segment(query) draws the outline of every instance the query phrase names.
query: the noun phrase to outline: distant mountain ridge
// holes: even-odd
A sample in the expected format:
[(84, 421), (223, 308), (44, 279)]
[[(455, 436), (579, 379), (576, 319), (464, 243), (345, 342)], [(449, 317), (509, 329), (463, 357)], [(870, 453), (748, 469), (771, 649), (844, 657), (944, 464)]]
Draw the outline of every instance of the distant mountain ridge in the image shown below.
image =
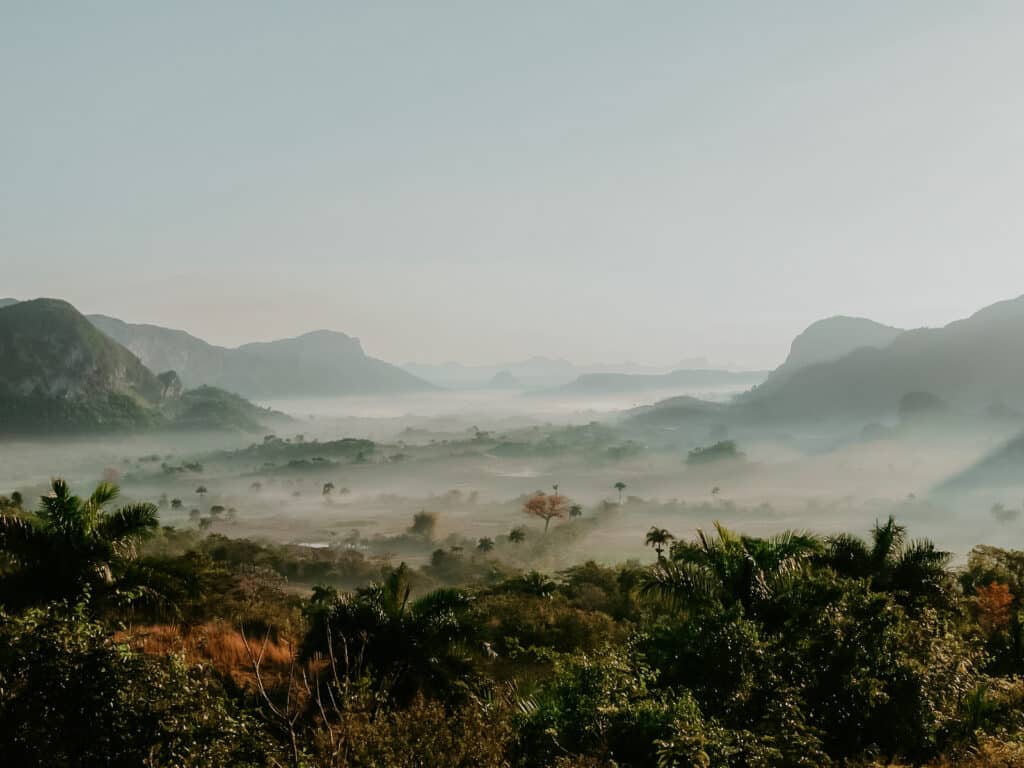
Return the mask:
[(457, 389), (490, 388), (495, 377), (512, 376), (522, 389), (549, 389), (566, 385), (585, 375), (597, 374), (646, 375), (663, 375), (675, 369), (691, 369), (708, 368), (706, 358), (696, 358), (682, 361), (673, 367), (645, 365), (630, 362), (578, 364), (565, 359), (534, 356), (521, 361), (492, 364), (464, 364), (456, 362), (448, 362), (439, 364), (417, 363), (404, 363), (403, 369), (438, 386)]
[(555, 395), (594, 394), (608, 394), (647, 391), (663, 389), (686, 389), (728, 387), (752, 387), (763, 382), (768, 375), (769, 371), (734, 371), (710, 369), (687, 369), (658, 374), (595, 373), (582, 375), (570, 383), (546, 392)]
[(187, 386), (211, 385), (252, 398), (362, 394), (389, 394), (432, 390), (434, 386), (397, 367), (366, 355), (358, 340), (343, 333), (324, 330), (314, 331), (295, 338), (246, 344), (236, 348), (214, 346), (183, 331), (144, 324), (133, 324), (102, 315), (93, 315), (88, 318), (102, 331), (128, 348), (152, 369), (174, 369)]

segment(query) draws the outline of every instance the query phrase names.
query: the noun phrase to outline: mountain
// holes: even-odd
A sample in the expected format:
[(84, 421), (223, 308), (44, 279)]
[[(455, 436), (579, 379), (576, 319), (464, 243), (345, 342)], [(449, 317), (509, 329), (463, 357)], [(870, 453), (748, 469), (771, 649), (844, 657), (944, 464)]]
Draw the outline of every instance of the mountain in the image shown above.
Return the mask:
[(222, 375), (224, 354), (229, 350), (214, 346), (185, 332), (147, 324), (130, 324), (115, 318), (102, 315), (89, 315), (88, 320), (105, 334), (130, 350), (150, 369), (156, 371), (174, 370), (186, 386), (216, 383)]
[(0, 309), (0, 360), (5, 361), (0, 371), (0, 433), (84, 432), (150, 428), (263, 429), (262, 421), (283, 416), (257, 407), (230, 393), (211, 388), (184, 391), (176, 374), (169, 371), (157, 376), (127, 349), (106, 335), (67, 302), (46, 298), (10, 304)]
[(211, 385), (252, 397), (327, 396), (354, 394), (387, 394), (430, 390), (432, 386), (397, 367), (365, 355), (359, 340), (345, 334), (326, 330), (316, 331), (291, 339), (247, 344), (233, 349), (212, 345), (185, 332), (152, 325), (132, 324), (101, 315), (92, 315), (89, 319), (101, 330), (131, 350), (148, 366), (155, 370), (174, 369), (187, 386)]
[[(909, 393), (929, 393), (961, 411), (980, 414), (997, 405), (1016, 411), (1024, 410), (1024, 296), (984, 308), (973, 315), (940, 328), (905, 331), (894, 336), (889, 343), (881, 347), (861, 346), (838, 358), (802, 366), (781, 379), (770, 380), (739, 400), (738, 406), (745, 411), (745, 416), (772, 420), (873, 419), (894, 415), (902, 398)], [(875, 329), (882, 339), (885, 332)]]
[(798, 370), (814, 364), (836, 360), (860, 348), (881, 348), (891, 343), (903, 330), (878, 323), (869, 319), (843, 316), (835, 316), (814, 322), (794, 339), (786, 360), (768, 376), (763, 385), (768, 390), (782, 383)]
[(546, 393), (558, 395), (593, 394), (611, 394), (669, 389), (688, 390), (704, 388), (711, 389), (725, 387), (739, 388), (756, 386), (765, 380), (768, 371), (739, 372), (709, 369), (678, 370), (663, 374), (594, 373), (581, 375), (571, 382)]
[(973, 465), (958, 473), (941, 484), (936, 490), (943, 492), (965, 492), (975, 490), (982, 490), (994, 492), (1006, 488), (1024, 486), (1024, 433), (1014, 438)]
[(572, 380), (581, 372), (568, 360), (535, 356), (522, 361), (490, 365), (466, 365), (455, 362), (437, 364), (407, 363), (401, 367), (407, 372), (440, 387), (460, 389), (489, 388), (496, 375), (510, 374), (523, 388), (542, 388), (559, 386)]
[(11, 304), (0, 309), (0, 359), (4, 360), (0, 374), (0, 431), (111, 428), (133, 427), (153, 424), (158, 420), (153, 408), (162, 396), (163, 384), (134, 355), (99, 331), (69, 303), (54, 299), (37, 299)]
[(19, 303), (19, 300), (11, 298), (0, 298), (0, 308), (3, 308)]
[[(580, 377), (591, 374), (656, 375), (667, 374), (674, 366), (657, 366), (637, 364), (633, 362), (576, 364), (564, 359), (535, 356), (519, 361), (494, 364), (466, 365), (455, 361), (438, 364), (406, 363), (401, 368), (440, 387), (459, 389), (492, 388), (495, 378), (510, 375), (518, 382), (519, 388), (530, 389), (551, 389), (570, 384)], [(692, 358), (678, 362), (673, 368), (690, 370), (709, 367), (706, 358)]]
[(509, 370), (502, 370), (495, 374), (488, 383), (488, 388), (502, 390), (518, 390), (523, 388), (522, 384)]

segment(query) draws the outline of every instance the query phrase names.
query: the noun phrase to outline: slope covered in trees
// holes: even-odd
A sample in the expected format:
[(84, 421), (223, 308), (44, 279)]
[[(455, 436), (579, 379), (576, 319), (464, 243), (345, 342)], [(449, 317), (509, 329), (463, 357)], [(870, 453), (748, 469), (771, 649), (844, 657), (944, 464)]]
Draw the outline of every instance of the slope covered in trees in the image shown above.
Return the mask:
[(39, 299), (13, 303), (0, 310), (0, 434), (52, 432), (62, 433), (161, 428), (182, 428), (262, 430), (264, 422), (284, 418), (230, 393), (214, 388), (183, 390), (180, 380), (171, 370), (155, 375), (133, 353), (101, 332), (69, 303), (54, 299)]

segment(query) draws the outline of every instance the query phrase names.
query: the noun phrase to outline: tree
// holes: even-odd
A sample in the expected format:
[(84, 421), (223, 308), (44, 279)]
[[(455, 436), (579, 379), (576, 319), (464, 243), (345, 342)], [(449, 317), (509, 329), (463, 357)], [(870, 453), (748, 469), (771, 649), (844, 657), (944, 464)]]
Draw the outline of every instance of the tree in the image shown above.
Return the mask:
[(872, 530), (870, 543), (850, 534), (842, 534), (828, 538), (822, 561), (842, 576), (850, 578), (869, 578), (875, 591), (892, 592), (900, 602), (909, 602), (918, 599), (943, 600), (950, 577), (946, 569), (952, 558), (951, 553), (937, 550), (932, 542), (926, 539), (907, 541), (905, 527), (897, 524), (891, 515), (883, 525), (876, 522)]
[(94, 594), (112, 590), (127, 561), (135, 558), (137, 541), (153, 533), (158, 524), (156, 506), (150, 503), (129, 504), (112, 511), (105, 510), (105, 506), (120, 494), (117, 486), (101, 482), (86, 500), (73, 495), (64, 480), (57, 478), (51, 482), (51, 492), (43, 497), (35, 515), (0, 513), (0, 547), (16, 566), (10, 585), (15, 600), (71, 598), (90, 591)]
[(483, 537), (478, 540), (477, 548), (480, 552), (485, 553), (491, 552), (495, 548), (495, 543), (493, 539), (489, 537)]
[(406, 530), (410, 534), (420, 536), (429, 540), (433, 540), (438, 518), (437, 513), (429, 512), (424, 509), (414, 514), (412, 525)]
[(408, 567), (403, 563), (384, 580), (342, 597), (313, 613), (311, 627), (302, 647), (302, 657), (309, 660), (316, 654), (334, 655), (340, 671), (355, 680), (366, 674), (395, 699), (406, 703), (419, 693), (439, 697), (456, 695), (461, 688), (455, 681), (469, 681), (471, 668), (465, 646), (475, 633), (469, 612), (472, 600), (468, 593), (454, 589), (438, 589), (412, 601)]
[(250, 486), (250, 490), (258, 493), (262, 488), (262, 484), (258, 481), (254, 481)]
[(335, 483), (329, 481), (323, 484), (322, 495), (326, 497), (331, 495), (335, 489)]
[(662, 528), (652, 527), (647, 533), (645, 537), (645, 545), (652, 547), (655, 551), (659, 562), (663, 561), (663, 553), (667, 546), (676, 538), (666, 529)]
[(555, 518), (562, 518), (566, 515), (567, 498), (558, 494), (547, 495), (539, 492), (524, 502), (523, 510), (526, 514), (545, 520), (544, 531), (546, 535), (551, 520)]
[(572, 519), (580, 517), (583, 515), (583, 507), (579, 504), (572, 504), (569, 508), (569, 517)]
[(170, 501), (172, 510), (180, 510), (183, 506), (183, 502), (181, 498), (175, 498)]
[(613, 486), (618, 492), (618, 501), (621, 506), (622, 501), (622, 497), (623, 491), (627, 489), (627, 484), (622, 481), (618, 481)]
[(208, 493), (208, 489), (203, 485), (199, 485), (194, 492), (202, 497), (202, 496)]
[(518, 544), (523, 542), (526, 537), (526, 529), (522, 526), (517, 526), (510, 531), (508, 535), (508, 539), (511, 543)]
[(641, 594), (677, 607), (696, 608), (718, 605), (741, 605), (748, 610), (753, 610), (786, 584), (788, 578), (800, 574), (805, 565), (823, 550), (820, 541), (812, 534), (790, 531), (764, 539), (738, 534), (715, 522), (715, 536), (709, 536), (699, 529), (697, 541), (678, 541), (671, 547), (671, 560), (662, 560), (642, 577), (638, 589)]

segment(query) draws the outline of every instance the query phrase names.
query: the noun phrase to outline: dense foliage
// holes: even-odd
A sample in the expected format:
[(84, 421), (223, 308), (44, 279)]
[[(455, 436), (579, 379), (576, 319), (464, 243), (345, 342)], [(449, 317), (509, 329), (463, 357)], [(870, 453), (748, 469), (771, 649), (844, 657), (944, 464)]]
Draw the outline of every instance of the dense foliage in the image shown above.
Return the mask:
[[(554, 574), (501, 571), (492, 544), (464, 557), (442, 549), (421, 569), (352, 565), (351, 588), (319, 585), (303, 596), (296, 586), (326, 575), (315, 563), (339, 561), (290, 549), (156, 528), (155, 510), (143, 504), (108, 511), (117, 489), (104, 484), (82, 499), (57, 480), (34, 512), (18, 496), (0, 497), (0, 748), (17, 765), (273, 766), (605, 766), (667, 768), (678, 766), (1021, 765), (1024, 754), (1024, 632), (1024, 553), (979, 546), (960, 570), (927, 540), (911, 540), (893, 519), (877, 524), (868, 537), (788, 532), (760, 539), (719, 527), (690, 539), (653, 527), (645, 539), (657, 554), (654, 564), (610, 567), (591, 562)], [(410, 536), (430, 536), (430, 516), (420, 515)]]

